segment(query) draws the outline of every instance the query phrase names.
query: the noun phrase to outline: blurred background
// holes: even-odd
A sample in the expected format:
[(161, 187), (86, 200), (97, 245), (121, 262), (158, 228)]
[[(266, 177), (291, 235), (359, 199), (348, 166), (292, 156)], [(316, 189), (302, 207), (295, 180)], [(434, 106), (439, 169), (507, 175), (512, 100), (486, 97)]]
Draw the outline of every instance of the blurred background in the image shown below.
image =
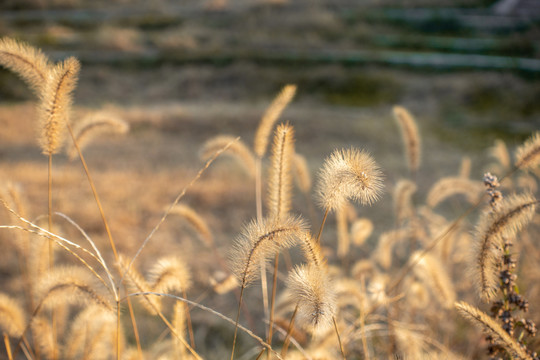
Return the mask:
[[(250, 147), (262, 113), (285, 84), (297, 84), (298, 93), (281, 118), (295, 126), (297, 151), (306, 157), (313, 176), (333, 148), (353, 146), (367, 149), (382, 167), (386, 180), (386, 195), (371, 209), (359, 209), (360, 217), (369, 214), (375, 225), (375, 235), (393, 226), (391, 192), (398, 179), (408, 176), (399, 130), (392, 117), (392, 105), (404, 105), (416, 117), (423, 141), (423, 163), (417, 175), (420, 204), (429, 186), (442, 177), (457, 174), (464, 155), (472, 160), (471, 178), (479, 180), (491, 159), (487, 150), (500, 138), (512, 149), (540, 127), (540, 2), (536, 0), (185, 0), (0, 0), (0, 36), (10, 36), (40, 48), (56, 62), (73, 55), (83, 64), (75, 96), (74, 122), (84, 111), (105, 110), (127, 121), (131, 129), (127, 137), (97, 139), (84, 150), (120, 251), (132, 255), (180, 190), (191, 180), (202, 164), (197, 153), (205, 141), (218, 134), (238, 135)], [(0, 175), (5, 179), (19, 182), (32, 203), (32, 216), (46, 213), (46, 160), (35, 141), (35, 97), (24, 83), (12, 73), (0, 68)], [(183, 199), (207, 220), (224, 252), (245, 222), (255, 217), (254, 186), (241, 168), (219, 158)], [(55, 208), (73, 217), (104, 249), (108, 243), (80, 165), (59, 155), (55, 160)], [(167, 249), (168, 253), (192, 254), (202, 250), (196, 236), (170, 219), (146, 249), (138, 267), (145, 269)], [(199, 257), (190, 264), (197, 284), (194, 296), (202, 293), (216, 268), (212, 257)], [(232, 316), (236, 301), (208, 299), (210, 305)], [(307, 201), (295, 195), (295, 211), (309, 215)], [(462, 202), (445, 208), (456, 216), (464, 211)], [(322, 213), (318, 210), (309, 216), (314, 228), (319, 224)], [(336, 238), (328, 235), (324, 241), (333, 248)], [(324, 231), (335, 231), (334, 221), (330, 220)], [(368, 255), (356, 249), (357, 259)]]

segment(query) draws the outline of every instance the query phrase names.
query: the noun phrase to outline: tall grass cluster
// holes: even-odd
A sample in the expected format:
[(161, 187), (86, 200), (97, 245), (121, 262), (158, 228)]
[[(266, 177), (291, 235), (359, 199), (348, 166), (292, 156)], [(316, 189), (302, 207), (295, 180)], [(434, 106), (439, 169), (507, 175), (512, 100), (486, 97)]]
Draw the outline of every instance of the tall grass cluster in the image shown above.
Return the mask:
[[(423, 156), (421, 135), (413, 114), (400, 105), (392, 111), (403, 142), (403, 155), (409, 171), (391, 185), (374, 152), (352, 146), (335, 150), (320, 162), (315, 179), (304, 155), (296, 151), (294, 124), (279, 121), (283, 111), (295, 97), (296, 85), (286, 85), (262, 115), (251, 146), (244, 140), (228, 134), (217, 135), (201, 145), (200, 155), (203, 160), (200, 170), (169, 204), (164, 204), (163, 215), (133, 254), (119, 252), (90, 169), (84, 157), (84, 148), (103, 133), (128, 133), (128, 123), (101, 110), (76, 118), (72, 116), (72, 100), (81, 66), (74, 57), (55, 64), (41, 51), (11, 39), (0, 39), (0, 64), (19, 75), (37, 95), (36, 137), (47, 164), (47, 189), (42, 191), (48, 206), (48, 214), (35, 214), (21, 187), (4, 181), (0, 193), (3, 212), (0, 239), (17, 259), (18, 269), (3, 269), (18, 285), (16, 292), (0, 288), (0, 330), (3, 338), (0, 358), (10, 359), (362, 359), (463, 359), (468, 358), (539, 359), (540, 342), (536, 338), (540, 293), (540, 257), (536, 192), (540, 161), (540, 133), (534, 134), (512, 153), (501, 140), (491, 149), (493, 163), (482, 179), (471, 178), (471, 161), (465, 158), (459, 171), (437, 181), (424, 193), (418, 181)], [(243, 170), (254, 190), (253, 215), (225, 246), (216, 243), (210, 223), (195, 208), (183, 202), (184, 196), (215, 162), (230, 155)], [(80, 161), (102, 226), (109, 245), (99, 245), (67, 214), (56, 212), (54, 194), (63, 190), (55, 184), (54, 158), (65, 155)], [(198, 255), (168, 253), (140, 264), (146, 249), (165, 222), (180, 218), (200, 240)], [(375, 220), (361, 215), (376, 207), (385, 192), (393, 200), (391, 228), (380, 228)], [(207, 281), (205, 293), (197, 289), (202, 280), (192, 267), (198, 256), (209, 257), (220, 269), (220, 276)], [(198, 323), (201, 312), (224, 324), (225, 334), (200, 334)], [(295, 192), (302, 196), (310, 214), (300, 215), (292, 202)], [(155, 318), (157, 332), (140, 327), (140, 318)], [(223, 298), (223, 308), (204, 306), (204, 298)], [(457, 217), (449, 218), (447, 207), (461, 208)], [(67, 235), (67, 227), (78, 232), (77, 241)]]

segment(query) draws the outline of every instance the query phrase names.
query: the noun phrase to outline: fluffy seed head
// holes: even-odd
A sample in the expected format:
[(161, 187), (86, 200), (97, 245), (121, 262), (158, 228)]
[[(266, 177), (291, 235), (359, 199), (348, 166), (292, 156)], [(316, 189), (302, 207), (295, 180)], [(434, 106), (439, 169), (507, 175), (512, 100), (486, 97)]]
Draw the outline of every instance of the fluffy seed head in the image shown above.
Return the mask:
[(72, 99), (72, 93), (75, 88), (80, 68), (80, 62), (72, 57), (70, 57), (50, 70), (47, 75), (45, 85), (42, 94), (39, 108), (40, 124), (39, 128), (40, 132), (39, 140), (42, 150), (45, 155), (51, 155), (57, 153), (60, 149), (64, 137), (66, 126), (66, 122), (69, 121)]
[(45, 84), (48, 71), (50, 67), (49, 60), (40, 50), (18, 41), (8, 38), (2, 38), (0, 41), (0, 65), (9, 69), (21, 77), (32, 89), (39, 97)]
[(170, 210), (170, 214), (178, 215), (185, 219), (197, 232), (201, 239), (208, 247), (212, 247), (214, 242), (213, 239), (213, 235), (205, 219), (189, 206), (182, 204), (177, 204)]
[(291, 171), (294, 152), (294, 129), (289, 124), (281, 124), (276, 128), (272, 150), (271, 166), (269, 173), (268, 198), (268, 203), (269, 217), (279, 219), (286, 216), (290, 210), (291, 204), (292, 173)]
[(400, 223), (414, 215), (414, 210), (412, 198), (417, 189), (416, 185), (411, 181), (406, 179), (402, 179), (397, 182), (394, 191), (394, 207), (395, 215), (399, 223)]
[(326, 209), (334, 211), (341, 207), (349, 199), (359, 202), (363, 205), (370, 205), (378, 199), (382, 190), (382, 173), (378, 166), (371, 156), (367, 152), (352, 148), (334, 151), (325, 161), (319, 176), (318, 192), (320, 204)]
[(511, 238), (515, 236), (517, 232), (531, 220), (534, 214), (537, 201), (531, 194), (523, 194), (521, 195), (515, 195), (505, 198), (500, 205), (499, 210), (495, 213), (486, 210), (482, 215), (478, 223), (476, 230), (476, 234), (477, 242), (474, 254), (474, 273), (482, 299), (488, 302), (492, 298), (497, 286), (497, 275), (496, 271), (498, 258), (498, 250), (502, 244), (503, 238)]
[(183, 261), (176, 257), (166, 257), (158, 260), (150, 271), (150, 283), (153, 292), (163, 293), (167, 293), (171, 291), (187, 291), (191, 286), (191, 278), (189, 269)]
[(200, 152), (200, 159), (206, 160), (210, 158), (219, 150), (230, 144), (224, 155), (229, 155), (238, 161), (244, 168), (251, 178), (255, 177), (255, 161), (254, 156), (250, 149), (240, 140), (236, 140), (235, 137), (228, 135), (219, 135), (213, 138), (212, 138), (205, 142)]
[(0, 294), (0, 329), (5, 332), (10, 336), (15, 338), (21, 336), (24, 330), (26, 323), (24, 312), (20, 305), (13, 299), (4, 294)]
[(68, 267), (57, 267), (45, 274), (39, 283), (38, 295), (44, 306), (51, 308), (73, 304), (95, 304), (111, 312), (113, 308), (110, 300), (102, 292), (101, 287), (93, 275), (81, 267), (70, 266)]
[(426, 204), (433, 208), (448, 198), (455, 195), (463, 195), (471, 203), (475, 203), (479, 199), (483, 192), (483, 187), (481, 183), (477, 181), (475, 181), (461, 177), (445, 177), (436, 182), (431, 188), (428, 194)]
[[(81, 150), (94, 139), (101, 135), (114, 134), (126, 134), (129, 130), (129, 124), (111, 113), (101, 111), (88, 114), (80, 121), (74, 125), (73, 130), (76, 141)], [(70, 159), (74, 159), (77, 155), (77, 152), (73, 142), (67, 141), (67, 152)]]
[(540, 164), (540, 132), (536, 132), (521, 146), (516, 150), (516, 167), (522, 169), (532, 169), (536, 167)]
[(524, 349), (492, 318), (480, 310), (464, 302), (455, 302), (455, 307), (462, 316), (483, 330), (486, 335), (490, 335), (493, 339), (495, 343), (501, 346), (511, 355), (513, 359), (523, 359), (532, 360), (532, 357), (528, 355)]
[(425, 254), (420, 258), (420, 252), (418, 251), (411, 256), (414, 260), (418, 260), (417, 266), (414, 267), (414, 272), (419, 279), (429, 288), (434, 296), (439, 302), (443, 306), (446, 308), (451, 308), (456, 298), (456, 296), (453, 284), (448, 272), (443, 266), (440, 259), (430, 254)]
[(357, 246), (361, 246), (371, 235), (373, 231), (374, 227), (373, 222), (367, 218), (360, 218), (355, 220), (352, 224), (351, 229), (351, 235), (353, 244)]
[(255, 135), (254, 144), (254, 152), (259, 158), (263, 158), (266, 152), (269, 137), (273, 126), (285, 108), (293, 98), (296, 92), (296, 85), (289, 84), (285, 86), (273, 101), (266, 111), (261, 120)]
[(406, 157), (408, 162), (409, 168), (412, 172), (417, 171), (420, 165), (421, 149), (421, 144), (418, 129), (415, 120), (408, 110), (400, 106), (394, 106), (393, 111), (394, 117), (400, 128), (404, 144)]
[(305, 157), (295, 152), (293, 163), (293, 171), (295, 182), (300, 190), (305, 194), (309, 193), (311, 189), (312, 185), (312, 181), (308, 165)]
[(320, 267), (313, 265), (301, 265), (294, 268), (289, 274), (287, 281), (287, 286), (290, 290), (294, 301), (298, 302), (298, 321), (309, 329), (315, 333), (322, 332), (332, 324), (332, 320), (335, 313), (335, 293), (328, 275), (324, 267)]
[(232, 273), (236, 276), (240, 283), (244, 287), (256, 280), (259, 273), (258, 268), (261, 262), (274, 254), (281, 248), (286, 248), (295, 244), (306, 231), (306, 227), (302, 219), (289, 217), (278, 222), (266, 219), (259, 221), (253, 221), (246, 226), (240, 235), (236, 240), (229, 257), (231, 266)]

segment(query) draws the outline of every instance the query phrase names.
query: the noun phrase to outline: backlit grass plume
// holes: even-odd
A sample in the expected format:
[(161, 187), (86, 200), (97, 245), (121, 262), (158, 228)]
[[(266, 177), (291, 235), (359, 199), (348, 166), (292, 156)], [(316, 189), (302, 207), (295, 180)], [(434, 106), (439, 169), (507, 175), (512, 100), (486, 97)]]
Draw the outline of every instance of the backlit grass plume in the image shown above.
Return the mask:
[(205, 142), (200, 152), (201, 159), (206, 160), (213, 156), (217, 151), (229, 144), (230, 145), (224, 155), (228, 155), (237, 160), (251, 177), (255, 177), (255, 161), (254, 156), (250, 149), (240, 140), (236, 140), (236, 137), (228, 135), (218, 135)]
[(165, 257), (157, 260), (149, 272), (149, 276), (152, 292), (163, 293), (167, 293), (171, 291), (187, 291), (191, 286), (191, 276), (190, 271), (184, 262), (177, 257)]
[(264, 220), (260, 222), (253, 221), (246, 226), (240, 235), (236, 240), (232, 251), (229, 256), (230, 260), (232, 273), (236, 276), (243, 288), (256, 280), (259, 273), (258, 267), (261, 263), (261, 261), (273, 255), (281, 248), (287, 248), (298, 242), (300, 238), (306, 230), (306, 226), (300, 218), (288, 217), (278, 221)]
[(425, 254), (422, 256), (420, 250), (411, 255), (411, 258), (419, 264), (414, 268), (414, 272), (419, 279), (430, 289), (433, 295), (444, 308), (451, 308), (456, 298), (454, 286), (446, 268), (443, 265), (441, 259), (431, 254)]
[[(94, 139), (100, 135), (113, 134), (124, 134), (129, 131), (129, 124), (123, 120), (110, 113), (104, 112), (95, 112), (87, 115), (79, 122), (78, 122), (73, 126), (73, 130), (76, 142), (80, 149), (82, 149)], [(69, 146), (67, 151), (70, 159), (74, 159), (78, 154), (76, 149), (72, 142), (68, 142)]]
[(89, 306), (79, 313), (73, 321), (71, 325), (68, 339), (64, 347), (64, 359), (80, 359), (84, 358), (97, 360), (113, 358), (115, 349), (116, 317), (114, 313), (104, 311), (99, 307), (93, 306)]
[(48, 308), (53, 308), (57, 306), (63, 306), (71, 304), (79, 304), (83, 305), (90, 304), (94, 304), (99, 306), (108, 311), (113, 312), (113, 307), (112, 303), (104, 291), (100, 291), (101, 286), (93, 275), (84, 268), (73, 266), (58, 266), (45, 274), (39, 283), (38, 296), (42, 305)]
[(334, 211), (343, 206), (347, 199), (351, 199), (365, 205), (370, 205), (379, 198), (382, 190), (382, 173), (375, 161), (368, 153), (354, 148), (349, 149), (335, 150), (325, 161), (319, 175), (318, 193), (319, 201), (323, 208), (330, 211)]
[(193, 227), (196, 231), (198, 235), (207, 247), (212, 247), (214, 243), (213, 235), (205, 219), (192, 208), (184, 204), (176, 204), (170, 211), (170, 215), (177, 215), (181, 217)]
[(417, 125), (415, 120), (408, 110), (400, 106), (394, 106), (393, 111), (394, 117), (400, 128), (404, 144), (406, 157), (410, 170), (413, 174), (418, 170), (421, 160), (421, 143)]
[(311, 264), (296, 266), (289, 274), (287, 281), (287, 287), (291, 290), (291, 295), (298, 304), (298, 312), (297, 316), (300, 324), (304, 325), (307, 329), (316, 333), (326, 330), (332, 325), (332, 321), (335, 314), (336, 306), (335, 294), (328, 274), (324, 266), (319, 266)]
[(23, 333), (24, 329), (26, 325), (25, 314), (19, 303), (12, 298), (4, 294), (0, 293), (0, 329), (11, 337), (16, 338), (20, 337)]
[(399, 224), (403, 223), (403, 221), (409, 218), (414, 215), (415, 210), (414, 209), (412, 198), (417, 189), (415, 183), (409, 180), (405, 179), (399, 180), (395, 186), (393, 196), (394, 205), (394, 209), (395, 215)]
[(304, 194), (308, 194), (311, 189), (312, 185), (312, 181), (309, 169), (306, 158), (302, 154), (295, 153), (293, 163), (293, 168), (294, 180), (298, 187)]
[(513, 359), (532, 360), (532, 359), (522, 347), (492, 318), (480, 310), (464, 302), (455, 302), (455, 307), (461, 315), (472, 323), (479, 327), (488, 335), (490, 335), (494, 342), (502, 347), (510, 354)]
[(502, 237), (514, 237), (519, 230), (531, 220), (535, 211), (537, 201), (531, 194), (524, 194), (506, 197), (501, 203), (497, 212), (484, 211), (478, 223), (476, 231), (477, 235), (477, 241), (474, 264), (475, 276), (481, 296), (484, 301), (490, 301), (496, 289), (498, 279), (496, 269), (498, 258), (498, 252), (502, 244)]
[(275, 254), (281, 249), (290, 247), (299, 241), (306, 232), (306, 227), (303, 221), (299, 218), (288, 217), (277, 219), (264, 219), (260, 221), (253, 221), (245, 227), (239, 238), (237, 238), (230, 256), (231, 266), (232, 273), (236, 276), (240, 283), (241, 287), (235, 326), (234, 336), (231, 356), (231, 360), (234, 358), (235, 349), (239, 318), (242, 302), (244, 290), (249, 284), (256, 280), (259, 273), (259, 266), (268, 258)]
[(48, 72), (46, 79), (45, 85), (41, 94), (41, 99), (39, 109), (39, 128), (40, 132), (39, 141), (43, 153), (49, 156), (58, 152), (62, 144), (66, 128), (66, 123), (69, 119), (72, 100), (72, 93), (76, 85), (80, 68), (80, 64), (77, 59), (70, 57), (63, 62), (58, 64)]
[(294, 153), (294, 130), (289, 124), (282, 124), (276, 129), (272, 149), (271, 166), (269, 172), (268, 197), (268, 204), (269, 218), (277, 220), (281, 218), (286, 217), (290, 210), (291, 204), (292, 172), (292, 164)]
[(289, 84), (285, 86), (273, 101), (264, 114), (259, 124), (259, 126), (256, 132), (254, 142), (254, 152), (259, 158), (263, 158), (266, 152), (270, 134), (275, 123), (285, 108), (293, 98), (296, 92), (297, 86)]
[(431, 188), (427, 196), (427, 200), (426, 201), (427, 205), (433, 208), (448, 198), (455, 195), (462, 195), (466, 198), (468, 202), (473, 203), (477, 202), (483, 193), (483, 187), (481, 182), (468, 179), (461, 177), (444, 177), (436, 182)]
[(516, 150), (516, 162), (515, 164), (516, 168), (525, 169), (531, 169), (537, 167), (540, 163), (540, 132), (536, 132), (521, 146)]
[(50, 65), (48, 58), (39, 50), (24, 43), (8, 38), (2, 38), (0, 41), (0, 65), (4, 66), (20, 76), (32, 89), (39, 97), (46, 82)]

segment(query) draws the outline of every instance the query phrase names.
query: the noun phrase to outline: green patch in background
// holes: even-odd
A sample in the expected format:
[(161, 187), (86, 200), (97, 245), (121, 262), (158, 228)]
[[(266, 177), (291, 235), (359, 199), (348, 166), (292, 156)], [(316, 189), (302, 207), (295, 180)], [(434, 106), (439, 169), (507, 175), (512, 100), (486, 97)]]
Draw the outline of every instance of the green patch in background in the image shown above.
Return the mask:
[(385, 104), (390, 104), (398, 102), (402, 92), (402, 86), (399, 82), (388, 76), (382, 75), (357, 74), (349, 77), (324, 78), (316, 79), (305, 79), (299, 81), (299, 88), (303, 92), (321, 96), (325, 102), (333, 105), (354, 106), (371, 106)]

